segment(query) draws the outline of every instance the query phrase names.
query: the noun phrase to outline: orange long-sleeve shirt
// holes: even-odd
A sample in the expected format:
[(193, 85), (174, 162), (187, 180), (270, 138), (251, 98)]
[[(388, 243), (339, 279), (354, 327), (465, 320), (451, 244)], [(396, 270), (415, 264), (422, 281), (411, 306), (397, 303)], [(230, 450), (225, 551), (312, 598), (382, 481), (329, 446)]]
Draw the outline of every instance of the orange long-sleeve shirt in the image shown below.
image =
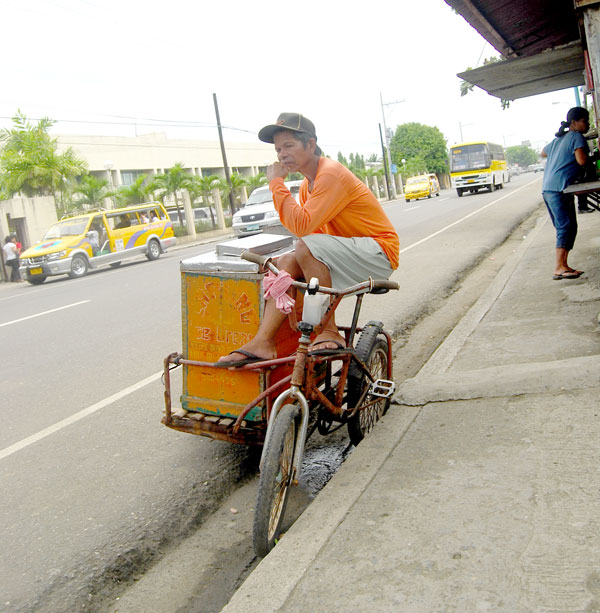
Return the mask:
[(336, 161), (322, 157), (319, 161), (317, 172), (312, 191), (308, 191), (308, 182), (306, 178), (300, 188), (300, 205), (293, 197), (286, 187), (282, 178), (275, 178), (268, 184), (273, 194), (273, 200), (283, 225), (299, 237), (315, 233), (322, 233), (349, 238), (366, 236), (371, 237), (379, 244), (390, 262), (392, 269), (397, 269), (399, 260), (399, 238), (381, 205), (369, 189), (348, 169)]

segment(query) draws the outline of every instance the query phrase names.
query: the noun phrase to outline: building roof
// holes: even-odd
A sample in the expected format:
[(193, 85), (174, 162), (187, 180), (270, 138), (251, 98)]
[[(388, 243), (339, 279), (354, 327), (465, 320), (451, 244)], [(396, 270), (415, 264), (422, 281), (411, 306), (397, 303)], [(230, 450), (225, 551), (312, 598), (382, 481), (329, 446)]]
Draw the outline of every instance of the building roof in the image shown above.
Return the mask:
[(454, 9), (492, 45), (496, 48), (506, 61), (491, 64), (458, 74), (458, 76), (500, 98), (515, 99), (583, 84), (584, 63), (577, 14), (572, 0), (444, 0)]

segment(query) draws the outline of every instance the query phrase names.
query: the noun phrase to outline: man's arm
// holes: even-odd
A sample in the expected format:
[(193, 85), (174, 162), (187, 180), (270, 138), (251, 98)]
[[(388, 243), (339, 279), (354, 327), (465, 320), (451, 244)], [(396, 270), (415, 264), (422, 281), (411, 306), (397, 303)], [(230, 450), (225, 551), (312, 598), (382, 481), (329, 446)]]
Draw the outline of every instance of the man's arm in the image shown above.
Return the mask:
[(317, 232), (327, 223), (341, 212), (348, 203), (348, 194), (343, 182), (323, 172), (314, 185), (312, 191), (303, 205), (298, 204), (286, 188), (281, 177), (277, 177), (269, 184), (274, 198), (274, 203), (283, 225), (296, 235), (300, 237)]

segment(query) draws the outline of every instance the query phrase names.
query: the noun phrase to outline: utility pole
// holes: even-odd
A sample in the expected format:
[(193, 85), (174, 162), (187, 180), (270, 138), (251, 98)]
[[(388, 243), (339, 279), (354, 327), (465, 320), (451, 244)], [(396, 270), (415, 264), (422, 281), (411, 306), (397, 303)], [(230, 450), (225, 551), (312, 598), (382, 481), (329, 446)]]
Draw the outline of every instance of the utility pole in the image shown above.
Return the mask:
[(229, 172), (222, 132), (217, 100), (216, 93), (213, 93), (213, 98), (216, 116), (219, 137), (222, 156), (226, 180), (229, 187), (229, 197), (230, 207), (232, 215), (236, 212), (235, 211), (233, 188)]
[(385, 153), (385, 149), (382, 134), (381, 124), (378, 124), (379, 128), (380, 138), (382, 148), (382, 152), (384, 167), (384, 171), (386, 183), (386, 192), (388, 197), (388, 201), (392, 199), (390, 187), (390, 182), (388, 172), (388, 166)]
[[(387, 162), (391, 173), (392, 166), (390, 150), (390, 141), (386, 124), (385, 113), (384, 107), (387, 106), (404, 102), (404, 100), (401, 100), (384, 104), (381, 92), (380, 93), (380, 100), (382, 112), (383, 124), (384, 132), (386, 141), (387, 151)], [(395, 180), (392, 180), (391, 183), (393, 199), (397, 198), (397, 194), (396, 189)]]

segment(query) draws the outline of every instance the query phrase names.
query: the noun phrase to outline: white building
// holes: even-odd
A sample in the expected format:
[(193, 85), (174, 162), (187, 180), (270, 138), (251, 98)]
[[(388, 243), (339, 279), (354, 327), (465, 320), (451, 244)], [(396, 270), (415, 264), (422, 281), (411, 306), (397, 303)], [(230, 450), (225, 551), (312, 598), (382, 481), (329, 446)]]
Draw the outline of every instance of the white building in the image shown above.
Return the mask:
[[(79, 158), (85, 159), (91, 174), (108, 180), (111, 186), (131, 185), (142, 174), (152, 175), (163, 173), (177, 163), (182, 163), (190, 174), (201, 176), (217, 175), (224, 178), (225, 174), (221, 149), (218, 141), (200, 141), (168, 138), (164, 133), (155, 133), (136, 137), (63, 135), (58, 137), (59, 153), (71, 146)], [(237, 172), (244, 176), (253, 176), (265, 170), (266, 166), (276, 160), (273, 145), (262, 143), (258, 140), (253, 143), (225, 143), (226, 156), (230, 172)]]

